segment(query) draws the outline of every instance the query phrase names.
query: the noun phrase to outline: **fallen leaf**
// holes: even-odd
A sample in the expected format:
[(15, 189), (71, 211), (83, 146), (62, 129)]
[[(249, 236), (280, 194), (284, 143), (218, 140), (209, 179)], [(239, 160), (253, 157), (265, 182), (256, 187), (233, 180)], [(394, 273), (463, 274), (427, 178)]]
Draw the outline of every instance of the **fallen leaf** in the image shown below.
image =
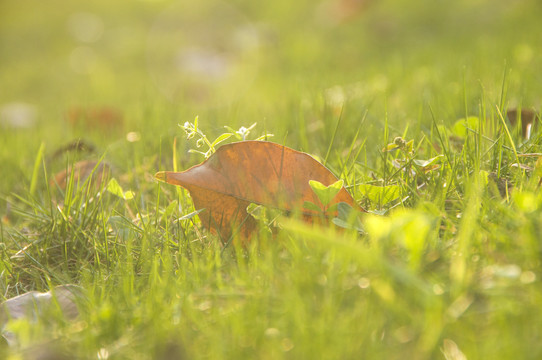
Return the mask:
[(88, 108), (82, 107), (74, 107), (67, 111), (66, 116), (68, 123), (75, 128), (81, 128), (85, 130), (91, 130), (95, 129), (103, 132), (104, 130), (110, 132), (122, 129), (124, 121), (122, 113), (115, 108), (107, 106), (102, 106), (100, 107), (92, 107)]
[(103, 183), (109, 178), (111, 168), (109, 164), (105, 162), (100, 162), (88, 160), (84, 160), (76, 163), (72, 166), (68, 167), (68, 169), (60, 172), (55, 175), (53, 180), (50, 181), (51, 186), (57, 185), (64, 190), (73, 173), (73, 180), (75, 184), (82, 184), (86, 181), (88, 177), (92, 175), (92, 183), (96, 188), (100, 188)]
[(75, 139), (69, 143), (58, 148), (55, 151), (50, 157), (51, 160), (57, 159), (57, 158), (66, 153), (72, 152), (75, 153), (91, 153), (95, 152), (95, 146), (89, 142), (83, 139), (79, 138)]
[(507, 116), (511, 124), (514, 126), (521, 120), (522, 134), (525, 139), (529, 139), (532, 132), (533, 128), (536, 124), (536, 122), (540, 120), (537, 112), (532, 109), (509, 109), (507, 112)]
[[(155, 176), (158, 180), (186, 188), (190, 193), (196, 209), (206, 209), (198, 214), (204, 226), (219, 235), (226, 242), (231, 235), (233, 229), (237, 228), (242, 236), (248, 238), (256, 226), (256, 222), (247, 212), (247, 205), (254, 203), (279, 209), (288, 212), (299, 210), (307, 220), (311, 219), (320, 215), (316, 210), (304, 208), (304, 203), (309, 202), (322, 205), (309, 184), (309, 180), (315, 180), (327, 186), (336, 182), (337, 178), (325, 167), (309, 155), (275, 143), (262, 141), (243, 141), (222, 146), (206, 161), (183, 172), (158, 172)], [(351, 196), (343, 187), (328, 205), (344, 202), (357, 209), (364, 211), (356, 204)], [(336, 211), (330, 216), (336, 216)]]
[(76, 302), (76, 299), (83, 296), (83, 289), (75, 285), (60, 285), (50, 291), (42, 293), (35, 291), (28, 292), (4, 301), (0, 306), (0, 328), (3, 336), (7, 341), (10, 346), (17, 345), (17, 338), (15, 333), (9, 331), (9, 322), (12, 320), (18, 320), (25, 319), (31, 322), (35, 322), (41, 315), (46, 314), (50, 311), (52, 307), (58, 306), (65, 318), (70, 319), (75, 319), (79, 314)]

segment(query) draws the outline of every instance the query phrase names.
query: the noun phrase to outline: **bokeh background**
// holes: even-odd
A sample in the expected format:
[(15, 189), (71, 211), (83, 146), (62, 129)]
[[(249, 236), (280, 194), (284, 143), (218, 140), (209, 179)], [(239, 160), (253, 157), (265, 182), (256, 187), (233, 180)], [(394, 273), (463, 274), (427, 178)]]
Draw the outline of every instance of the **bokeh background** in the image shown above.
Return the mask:
[[(539, 24), (542, 6), (538, 0), (461, 0), (455, 1), (355, 0), (289, 1), (259, 2), (242, 0), (230, 1), (178, 1), (156, 0), (119, 1), (3, 0), (0, 4), (0, 139), (5, 150), (0, 152), (0, 170), (14, 174), (5, 178), (1, 189), (8, 192), (15, 183), (28, 180), (23, 170), (32, 164), (42, 142), (49, 155), (74, 139), (83, 138), (114, 157), (114, 152), (126, 150), (128, 133), (137, 142), (143, 156), (157, 151), (161, 140), (182, 134), (177, 125), (193, 119), (197, 115), (210, 136), (221, 133), (224, 125), (237, 127), (258, 122), (257, 132), (274, 132), (277, 141), (317, 154), (325, 152), (340, 112), (343, 117), (338, 139), (347, 145), (362, 120), (369, 150), (381, 148), (384, 141), (380, 135), (387, 123), (395, 134), (400, 134), (408, 124), (416, 131), (430, 125), (434, 115), (438, 121), (452, 122), (468, 113), (478, 113), (481, 101), (487, 101), (488, 109), (500, 101), (504, 82), (507, 102), (512, 106), (539, 107), (542, 78), (542, 28)], [(22, 155), (13, 160), (13, 150)]]
[[(20, 334), (61, 336), (60, 345), (91, 358), (163, 359), (180, 358), (186, 345), (187, 358), (306, 358), (465, 359), (540, 359), (541, 254), (540, 131), (528, 143), (516, 130), (505, 134), (499, 112), (518, 107), (540, 111), (542, 87), (542, 1), (538, 0), (233, 0), (229, 1), (109, 0), (0, 0), (0, 287), (4, 298), (61, 284), (77, 283), (90, 293), (81, 320), (53, 331), (34, 323), (18, 327)], [(199, 231), (187, 194), (178, 187), (158, 184), (153, 175), (159, 170), (183, 170), (203, 160), (202, 155), (187, 152), (197, 145), (178, 126), (196, 118), (208, 138), (257, 123), (249, 139), (269, 131), (272, 140), (323, 158), (331, 150), (326, 166), (350, 183), (354, 198), (372, 211), (393, 208), (386, 216), (364, 216), (368, 236), (291, 224), (272, 239), (264, 228), (246, 251), (236, 246), (221, 247), (216, 238)], [(71, 183), (63, 189), (55, 174), (67, 177), (70, 164), (94, 164), (102, 160), (101, 170), (111, 167), (115, 195)], [(416, 153), (381, 151), (398, 135), (416, 145)], [(463, 133), (453, 132), (435, 134), (437, 129), (461, 129)], [(376, 190), (373, 200), (361, 188)], [(467, 136), (466, 123), (478, 136)]]

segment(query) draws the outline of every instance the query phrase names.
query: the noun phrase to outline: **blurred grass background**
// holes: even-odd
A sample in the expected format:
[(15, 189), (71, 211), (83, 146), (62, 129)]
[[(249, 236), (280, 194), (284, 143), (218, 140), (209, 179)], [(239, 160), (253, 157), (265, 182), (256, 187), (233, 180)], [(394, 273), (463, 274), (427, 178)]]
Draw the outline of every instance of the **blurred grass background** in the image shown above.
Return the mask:
[[(0, 29), (0, 105), (2, 109), (2, 173), (20, 172), (11, 180), (5, 179), (2, 190), (9, 191), (8, 184), (25, 176), (20, 161), (32, 161), (41, 141), (45, 142), (49, 151), (71, 139), (83, 136), (105, 148), (131, 130), (145, 135), (142, 142), (158, 143), (153, 138), (177, 133), (177, 125), (200, 115), (218, 133), (223, 125), (237, 126), (257, 122), (282, 139), (287, 135), (289, 145), (318, 153), (327, 142), (338, 115), (321, 110), (335, 101), (348, 100), (343, 116), (344, 135), (358, 124), (363, 113), (367, 112), (366, 134), (381, 134), (386, 119), (401, 132), (407, 122), (416, 126), (430, 123), (429, 105), (434, 108), (439, 121), (450, 122), (464, 116), (466, 111), (476, 112), (481, 97), (498, 103), (504, 74), (510, 72), (507, 99), (512, 105), (540, 107), (541, 61), (540, 42), (542, 31), (537, 21), (542, 5), (536, 1), (420, 1), (415, 4), (405, 1), (336, 0), (287, 2), (283, 1), (261, 4), (245, 1), (218, 2), (204, 1), (194, 5), (189, 2), (151, 1), (116, 2), (96, 1), (87, 4), (65, 1), (43, 2), (25, 0), (2, 2)], [(73, 109), (109, 108), (123, 120), (117, 131), (107, 131), (94, 119), (89, 126), (73, 126), (66, 122)], [(32, 123), (29, 127), (11, 125), (9, 105), (23, 103)], [(373, 136), (367, 136), (369, 148), (374, 147)], [(10, 172), (4, 165), (13, 161)], [(13, 158), (13, 151), (24, 155)]]
[[(0, 215), (11, 213), (2, 230), (2, 287), (6, 297), (32, 289), (42, 290), (63, 279), (84, 285), (91, 299), (82, 321), (64, 328), (63, 346), (93, 358), (168, 358), (185, 352), (205, 358), (235, 357), (286, 358), (439, 358), (462, 359), (459, 348), (471, 358), (539, 358), (540, 348), (540, 200), (535, 178), (511, 166), (510, 152), (503, 150), (503, 136), (495, 146), (470, 139), (451, 162), (428, 181), (426, 193), (396, 180), (413, 199), (414, 208), (365, 219), (370, 236), (364, 237), (289, 224), (276, 240), (263, 236), (247, 250), (231, 246), (225, 253), (213, 238), (202, 243), (191, 225), (177, 221), (188, 198), (166, 186), (158, 187), (151, 176), (156, 170), (171, 170), (173, 138), (177, 137), (178, 168), (183, 169), (203, 159), (185, 152), (191, 146), (178, 126), (199, 116), (200, 125), (211, 139), (224, 131), (224, 124), (236, 128), (258, 122), (254, 134), (275, 133), (274, 141), (324, 157), (341, 116), (329, 166), (338, 169), (360, 129), (356, 149), (366, 140), (352, 182), (389, 175), (391, 166), (380, 150), (396, 136), (439, 143), (432, 122), (449, 126), (470, 114), (500, 125), (496, 106), (540, 109), (542, 54), (542, 3), (536, 0), (382, 1), (348, 0), (249, 2), (97, 1), (92, 2), (3, 0), (0, 11)], [(52, 208), (45, 186), (53, 174), (79, 159), (102, 157), (114, 166), (122, 186), (137, 193), (131, 203), (109, 196), (87, 203), (82, 190), (65, 197), (65, 207)], [(502, 170), (517, 184), (517, 195), (499, 195), (477, 170)], [(78, 138), (96, 149), (93, 154), (63, 151)], [(36, 261), (15, 254), (25, 245)], [(38, 192), (28, 193), (37, 168)], [(541, 139), (538, 133), (528, 148), (538, 151)], [(10, 211), (8, 203), (18, 204), (24, 211)], [(423, 155), (437, 156), (430, 146)], [(12, 194), (31, 199), (23, 203)], [(44, 161), (38, 156), (43, 143)], [(447, 181), (455, 187), (443, 190)]]

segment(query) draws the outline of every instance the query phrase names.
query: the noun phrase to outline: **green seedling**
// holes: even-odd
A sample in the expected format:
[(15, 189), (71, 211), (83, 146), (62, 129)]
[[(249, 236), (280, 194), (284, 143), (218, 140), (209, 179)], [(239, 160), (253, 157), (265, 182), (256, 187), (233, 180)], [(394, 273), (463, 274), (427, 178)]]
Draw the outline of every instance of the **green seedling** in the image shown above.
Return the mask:
[[(182, 125), (178, 125), (186, 132), (188, 140), (192, 139), (197, 136), (196, 147), (199, 148), (207, 146), (207, 151), (202, 151), (194, 149), (190, 149), (189, 152), (203, 155), (206, 159), (216, 152), (216, 149), (219, 144), (233, 137), (239, 141), (243, 141), (248, 140), (248, 136), (258, 123), (254, 123), (248, 127), (241, 126), (237, 131), (228, 126), (223, 127), (230, 132), (223, 133), (218, 136), (211, 142), (203, 132), (198, 125), (198, 116), (196, 116), (193, 123), (187, 121)], [(274, 135), (266, 132), (265, 134), (253, 140), (266, 140)]]
[(126, 191), (125, 192), (115, 178), (112, 178), (109, 182), (106, 188), (108, 192), (109, 192), (125, 200), (130, 200), (134, 198), (134, 192), (130, 191), (131, 190)]
[(354, 230), (361, 234), (366, 234), (360, 217), (361, 212), (357, 211), (348, 204), (344, 202), (337, 203), (338, 216), (332, 219), (332, 221), (336, 226), (346, 229)]
[(315, 180), (310, 180), (309, 184), (311, 188), (317, 196), (320, 202), (321, 206), (305, 200), (304, 208), (316, 211), (326, 216), (327, 212), (334, 210), (337, 206), (337, 204), (333, 204), (330, 206), (331, 202), (339, 192), (343, 186), (344, 183), (343, 180), (339, 180), (332, 184), (328, 186), (326, 186), (319, 182)]

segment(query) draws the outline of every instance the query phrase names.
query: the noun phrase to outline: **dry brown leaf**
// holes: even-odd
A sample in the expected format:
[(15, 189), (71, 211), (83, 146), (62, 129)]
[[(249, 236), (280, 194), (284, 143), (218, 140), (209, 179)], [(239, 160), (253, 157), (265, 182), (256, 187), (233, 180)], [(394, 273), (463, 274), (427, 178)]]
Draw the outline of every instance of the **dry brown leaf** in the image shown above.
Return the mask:
[(514, 126), (521, 120), (522, 134), (525, 139), (529, 139), (533, 131), (533, 126), (534, 128), (539, 120), (539, 116), (535, 110), (531, 109), (523, 109), (519, 110), (514, 108), (507, 111), (507, 116), (511, 124)]
[(67, 111), (66, 116), (68, 123), (75, 128), (80, 128), (83, 130), (114, 131), (122, 129), (124, 121), (122, 113), (118, 109), (107, 106), (99, 106), (97, 107), (92, 107), (88, 108), (82, 107), (74, 107)]
[(83, 289), (76, 285), (67, 284), (55, 287), (53, 290), (43, 293), (35, 291), (28, 292), (18, 296), (9, 299), (0, 304), (0, 328), (1, 334), (7, 341), (9, 345), (17, 345), (16, 335), (7, 329), (10, 320), (26, 319), (32, 322), (37, 320), (41, 315), (45, 314), (53, 307), (58, 306), (62, 313), (66, 319), (74, 319), (80, 314), (76, 302), (76, 298), (82, 298), (84, 293)]
[(98, 163), (97, 161), (85, 160), (78, 162), (64, 170), (56, 174), (51, 182), (51, 186), (57, 184), (62, 189), (66, 189), (67, 184), (70, 179), (72, 171), (73, 173), (73, 181), (77, 184), (83, 184), (92, 173), (92, 182), (95, 187), (98, 188), (108, 180), (111, 169), (110, 165), (105, 162)]
[(95, 147), (92, 143), (80, 138), (78, 138), (56, 149), (54, 153), (50, 156), (50, 160), (58, 159), (61, 155), (72, 152), (75, 153), (91, 153), (95, 152)]
[[(223, 241), (228, 240), (234, 228), (238, 228), (242, 237), (249, 237), (256, 226), (256, 221), (245, 211), (250, 202), (288, 211), (301, 211), (307, 219), (320, 215), (312, 210), (302, 208), (306, 201), (316, 204), (321, 204), (309, 184), (309, 180), (315, 180), (327, 186), (337, 181), (336, 177), (325, 167), (309, 155), (275, 143), (262, 141), (243, 141), (222, 146), (206, 161), (183, 172), (158, 172), (155, 176), (158, 180), (186, 188), (190, 193), (196, 209), (206, 209), (198, 214), (204, 226), (220, 235)], [(354, 201), (350, 194), (343, 187), (329, 205), (344, 202), (359, 210), (363, 211)]]

